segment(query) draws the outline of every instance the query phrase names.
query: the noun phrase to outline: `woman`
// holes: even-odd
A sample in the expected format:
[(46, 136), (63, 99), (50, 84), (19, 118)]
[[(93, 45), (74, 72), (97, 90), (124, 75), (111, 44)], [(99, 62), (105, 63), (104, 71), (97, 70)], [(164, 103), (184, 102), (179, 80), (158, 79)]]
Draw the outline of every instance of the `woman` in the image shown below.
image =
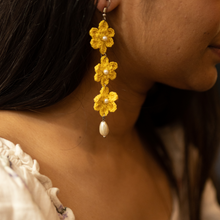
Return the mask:
[[(220, 209), (215, 198), (215, 190), (210, 179), (211, 170), (219, 142), (219, 112), (214, 85), (217, 78), (216, 64), (220, 62), (219, 50), (220, 46), (220, 2), (216, 0), (203, 1), (199, 0), (159, 0), (155, 1), (131, 0), (126, 1), (118, 0), (94, 2), (90, 0), (45, 1), (4, 0), (0, 1), (0, 25), (1, 29), (0, 54), (0, 89), (0, 134), (1, 138), (0, 189), (0, 211), (1, 219), (77, 219), (81, 220), (96, 219), (139, 220), (220, 219)], [(93, 110), (94, 98), (98, 95), (101, 85), (94, 81), (94, 68), (100, 61), (100, 52), (90, 46), (100, 49), (103, 58), (107, 54), (110, 62), (117, 62), (118, 66), (113, 63), (118, 77), (108, 83), (109, 90), (114, 92), (114, 100), (117, 105), (117, 111), (106, 116), (105, 111), (100, 113), (110, 129), (108, 136), (104, 138), (99, 134), (98, 129), (101, 118), (98, 112)], [(107, 51), (102, 51), (91, 39), (98, 33), (96, 28), (105, 17), (110, 29), (109, 36), (114, 38), (114, 45), (108, 45)], [(104, 36), (103, 41), (107, 41), (108, 36)], [(58, 200), (57, 196), (58, 187), (60, 191)]]

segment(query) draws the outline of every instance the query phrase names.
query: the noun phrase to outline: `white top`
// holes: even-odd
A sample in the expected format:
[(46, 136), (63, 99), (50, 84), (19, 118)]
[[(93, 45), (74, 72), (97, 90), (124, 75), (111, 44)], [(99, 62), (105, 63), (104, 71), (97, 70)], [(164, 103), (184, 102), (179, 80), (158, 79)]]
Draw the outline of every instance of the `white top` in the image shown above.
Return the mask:
[[(11, 142), (0, 137), (0, 214), (1, 220), (24, 220), (28, 219), (35, 220), (75, 220), (75, 218), (72, 210), (64, 206), (57, 197), (58, 189), (53, 187), (51, 180), (47, 177), (39, 173), (39, 165), (37, 161), (32, 159), (30, 156), (23, 152), (19, 144), (15, 145)], [(216, 193), (211, 181), (208, 180), (203, 194), (202, 207), (202, 220), (220, 220), (220, 208), (216, 200)], [(164, 140), (170, 147), (167, 151), (171, 150), (174, 157), (174, 166), (176, 162), (176, 166), (177, 178), (181, 173), (181, 169), (180, 163), (182, 159), (181, 147), (177, 147), (175, 141), (176, 137), (179, 144), (182, 135), (180, 130), (164, 129), (162, 137)], [(170, 220), (188, 219), (188, 213), (180, 210), (179, 202), (174, 192), (173, 193), (173, 208), (172, 215)]]

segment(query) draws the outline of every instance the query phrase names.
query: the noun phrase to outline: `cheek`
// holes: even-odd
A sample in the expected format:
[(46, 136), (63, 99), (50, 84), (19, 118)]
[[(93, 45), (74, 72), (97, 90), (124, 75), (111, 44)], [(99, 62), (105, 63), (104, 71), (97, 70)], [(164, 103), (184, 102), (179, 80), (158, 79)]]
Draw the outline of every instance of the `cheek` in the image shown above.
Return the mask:
[[(216, 64), (211, 53), (207, 47), (211, 42), (219, 31), (220, 23), (220, 3), (215, 0), (210, 0), (209, 5), (206, 0), (194, 1), (187, 5), (188, 1), (182, 6), (176, 4), (176, 7), (164, 10), (167, 13), (161, 14), (160, 12), (161, 17), (157, 17), (150, 23), (148, 23), (143, 40), (141, 41), (141, 45), (150, 45), (148, 48), (142, 51), (143, 62), (151, 64), (151, 72), (148, 72), (148, 75), (152, 80), (161, 82), (176, 87), (184, 89), (202, 90), (206, 90), (213, 86), (217, 77), (217, 73), (215, 67)], [(158, 14), (160, 10), (154, 12)]]
[(209, 48), (205, 47), (201, 47), (198, 45), (187, 43), (189, 44), (170, 44), (170, 42), (164, 41), (164, 44), (159, 44), (155, 45), (156, 50), (146, 56), (147, 58), (146, 62), (150, 63), (150, 68), (148, 68), (149, 71), (145, 72), (146, 75), (150, 80), (160, 82), (177, 88), (184, 89), (203, 91), (210, 89), (214, 84), (217, 78), (217, 74), (215, 66), (217, 63), (215, 62), (214, 55)]
[(215, 66), (210, 58), (208, 51), (207, 53), (202, 59), (198, 59), (193, 57), (189, 57), (188, 59), (181, 59), (181, 57), (176, 54), (168, 59), (158, 59), (158, 62), (151, 64), (151, 68), (149, 72), (146, 73), (148, 78), (150, 80), (166, 84), (177, 88), (184, 89), (200, 91), (204, 91), (210, 89), (215, 83), (217, 79), (217, 72)]

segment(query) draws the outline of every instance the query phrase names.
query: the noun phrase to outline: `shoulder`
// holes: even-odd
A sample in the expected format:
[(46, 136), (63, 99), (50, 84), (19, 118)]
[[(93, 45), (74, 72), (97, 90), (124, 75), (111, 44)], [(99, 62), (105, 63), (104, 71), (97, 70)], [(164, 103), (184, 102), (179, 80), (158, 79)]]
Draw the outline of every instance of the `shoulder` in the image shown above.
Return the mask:
[(0, 216), (4, 219), (14, 219), (18, 220), (23, 219), (40, 219), (45, 219), (42, 215), (39, 209), (32, 199), (32, 197), (25, 183), (21, 177), (15, 172), (10, 168), (10, 163), (8, 159), (8, 158), (0, 156)]
[(0, 138), (0, 215), (2, 219), (9, 220), (21, 220), (25, 219), (38, 220), (59, 220), (61, 216), (59, 214), (56, 210), (55, 206), (52, 200), (55, 202), (59, 201), (57, 197), (58, 189), (52, 188), (52, 184), (49, 178), (39, 173), (39, 166), (36, 160), (34, 160), (28, 155), (23, 152), (19, 145), (15, 145), (11, 142), (4, 139)]

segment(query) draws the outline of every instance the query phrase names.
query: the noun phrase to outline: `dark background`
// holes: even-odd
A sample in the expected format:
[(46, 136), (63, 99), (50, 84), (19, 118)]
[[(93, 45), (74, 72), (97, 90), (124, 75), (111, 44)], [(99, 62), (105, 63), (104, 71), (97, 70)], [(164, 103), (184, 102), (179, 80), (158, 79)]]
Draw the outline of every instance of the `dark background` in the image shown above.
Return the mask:
[[(220, 204), (220, 151), (219, 149), (218, 156), (218, 157), (215, 168), (215, 174), (217, 175), (214, 175), (214, 182), (217, 190), (218, 200)], [(220, 101), (220, 64), (218, 65), (217, 66), (218, 74), (218, 78), (217, 82), (219, 89), (219, 103)], [(219, 144), (220, 146), (220, 143)]]

